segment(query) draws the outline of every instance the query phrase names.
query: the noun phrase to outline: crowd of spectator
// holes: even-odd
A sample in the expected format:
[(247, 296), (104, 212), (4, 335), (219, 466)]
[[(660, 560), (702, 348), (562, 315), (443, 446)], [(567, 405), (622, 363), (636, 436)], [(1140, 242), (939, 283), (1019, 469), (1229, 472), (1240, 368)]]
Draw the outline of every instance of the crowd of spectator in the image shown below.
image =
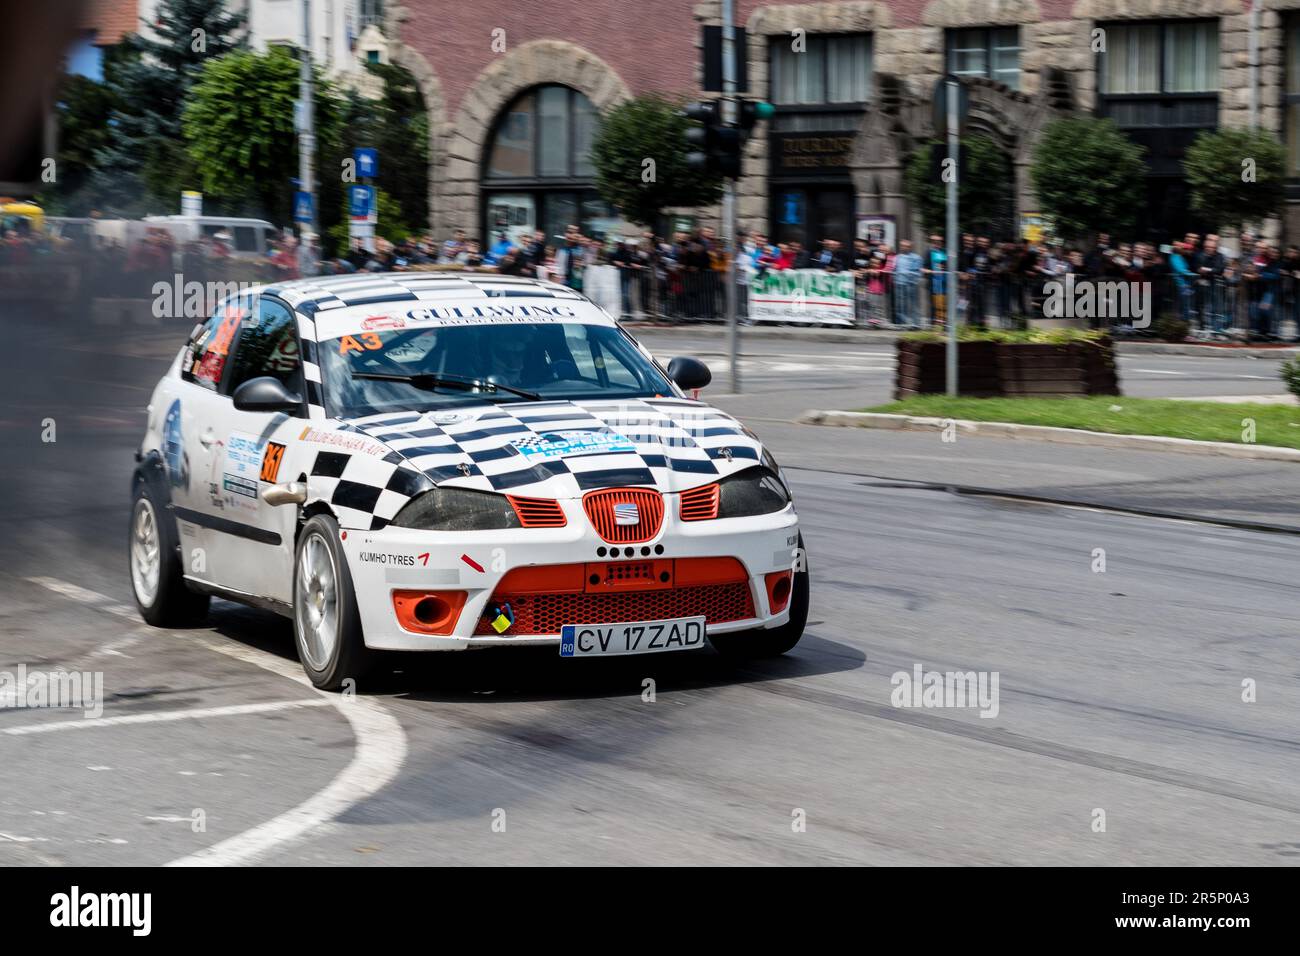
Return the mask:
[[(1295, 334), (1300, 316), (1300, 248), (1289, 246), (1284, 250), (1247, 233), (1230, 249), (1216, 235), (1189, 233), (1170, 243), (1114, 241), (1104, 233), (1087, 249), (1052, 242), (1002, 241), (971, 233), (961, 236), (955, 303), (948, 288), (947, 255), (942, 235), (934, 234), (918, 250), (909, 240), (858, 239), (848, 248), (835, 239), (823, 239), (810, 250), (797, 241), (774, 242), (757, 230), (740, 235), (737, 265), (738, 300), (743, 318), (750, 284), (766, 272), (810, 269), (853, 274), (856, 324), (867, 326), (942, 327), (954, 305), (960, 322), (1011, 325), (1040, 314), (1045, 282), (1066, 277), (1150, 284), (1155, 312), (1185, 324), (1191, 337), (1272, 339)], [(550, 279), (581, 291), (592, 266), (616, 267), (622, 313), (677, 319), (716, 319), (724, 313), (728, 255), (713, 229), (704, 226), (663, 237), (647, 231), (637, 237), (593, 238), (571, 223), (561, 234), (548, 237), (542, 230), (512, 236), (501, 231), (487, 244), (461, 230), (440, 241), (432, 235), (412, 236), (396, 244), (377, 238), (367, 245), (356, 239), (338, 257), (322, 259), (318, 242), (278, 233), (270, 237), (264, 255), (252, 260), (243, 255), (241, 279), (272, 281), (320, 274), (460, 267)], [(66, 252), (88, 253), (82, 275), (101, 296), (145, 296), (153, 282), (179, 271), (188, 279), (226, 279), (234, 256), (230, 235), (222, 230), (192, 242), (178, 243), (167, 229), (150, 227), (130, 245), (89, 235), (59, 240), (37, 229), (6, 228), (0, 235), (0, 266), (30, 267)]]

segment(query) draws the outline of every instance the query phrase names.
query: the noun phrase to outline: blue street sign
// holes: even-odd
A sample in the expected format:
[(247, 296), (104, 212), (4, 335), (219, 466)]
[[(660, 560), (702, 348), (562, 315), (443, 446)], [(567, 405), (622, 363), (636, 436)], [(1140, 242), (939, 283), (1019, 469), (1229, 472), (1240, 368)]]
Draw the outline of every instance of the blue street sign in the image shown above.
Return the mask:
[(369, 218), (374, 210), (375, 196), (374, 187), (367, 185), (358, 184), (349, 186), (349, 194), (350, 216), (354, 218)]
[(313, 198), (311, 193), (301, 190), (295, 191), (294, 210), (294, 221), (302, 223), (310, 223), (313, 218)]
[(378, 157), (377, 150), (373, 148), (355, 148), (354, 153), (354, 158), (356, 169), (356, 175), (371, 178), (378, 176)]

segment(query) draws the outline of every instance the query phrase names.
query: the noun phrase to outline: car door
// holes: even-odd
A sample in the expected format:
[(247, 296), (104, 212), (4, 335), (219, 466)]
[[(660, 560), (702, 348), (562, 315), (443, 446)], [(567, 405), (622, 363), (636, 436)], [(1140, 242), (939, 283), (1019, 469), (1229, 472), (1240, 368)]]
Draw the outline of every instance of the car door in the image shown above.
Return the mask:
[(219, 485), (219, 520), (213, 524), (209, 538), (209, 559), (222, 586), (254, 597), (282, 603), (290, 601), (296, 507), (267, 505), (259, 493), (269, 485), (289, 481), (291, 476), (279, 474), (284, 454), (305, 422), (306, 404), (297, 411), (271, 413), (242, 411), (234, 407), (233, 397), (241, 384), (264, 375), (278, 378), (293, 395), (304, 395), (297, 325), (292, 309), (276, 298), (258, 294), (249, 305), (246, 319), (241, 323), (229, 369), (221, 388), (222, 402), (213, 423), (217, 440), (212, 449), (213, 485)]
[(228, 400), (221, 391), (228, 372), (228, 360), (244, 313), (238, 298), (221, 301), (211, 316), (195, 329), (181, 358), (180, 381), (164, 415), (164, 455), (168, 471), (173, 512), (177, 520), (183, 570), (188, 578), (211, 584), (221, 584), (210, 559), (214, 526), (224, 519), (224, 503), (220, 493), (220, 475), (216, 465), (224, 454), (224, 444), (221, 438)]

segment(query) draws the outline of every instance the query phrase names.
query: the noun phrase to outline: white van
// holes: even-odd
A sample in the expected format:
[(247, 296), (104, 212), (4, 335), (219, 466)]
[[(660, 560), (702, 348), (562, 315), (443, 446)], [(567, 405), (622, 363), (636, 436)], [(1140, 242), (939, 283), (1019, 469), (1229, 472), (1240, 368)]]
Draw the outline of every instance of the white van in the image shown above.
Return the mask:
[(268, 221), (254, 219), (204, 216), (167, 215), (163, 216), (147, 216), (144, 221), (148, 226), (165, 228), (172, 234), (178, 245), (204, 238), (209, 238), (219, 232), (228, 233), (231, 237), (230, 247), (233, 257), (244, 259), (259, 259), (265, 256), (270, 238), (277, 230)]

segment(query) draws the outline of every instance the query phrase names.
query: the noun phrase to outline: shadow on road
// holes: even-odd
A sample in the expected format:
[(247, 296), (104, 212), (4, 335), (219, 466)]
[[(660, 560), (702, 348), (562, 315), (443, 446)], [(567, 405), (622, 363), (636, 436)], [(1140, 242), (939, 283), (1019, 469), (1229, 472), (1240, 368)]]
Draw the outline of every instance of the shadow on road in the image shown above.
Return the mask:
[[(556, 647), (487, 648), (460, 652), (383, 654), (376, 668), (358, 685), (358, 692), (415, 701), (477, 703), (625, 698), (630, 694), (642, 694), (647, 679), (653, 679), (656, 693), (712, 688), (734, 684), (812, 676), (857, 669), (865, 663), (865, 655), (854, 647), (818, 636), (813, 624), (796, 649), (784, 657), (755, 661), (731, 661), (710, 650), (614, 657), (603, 660), (560, 659)], [(290, 621), (277, 615), (214, 600), (209, 622), (216, 634), (297, 663)]]

